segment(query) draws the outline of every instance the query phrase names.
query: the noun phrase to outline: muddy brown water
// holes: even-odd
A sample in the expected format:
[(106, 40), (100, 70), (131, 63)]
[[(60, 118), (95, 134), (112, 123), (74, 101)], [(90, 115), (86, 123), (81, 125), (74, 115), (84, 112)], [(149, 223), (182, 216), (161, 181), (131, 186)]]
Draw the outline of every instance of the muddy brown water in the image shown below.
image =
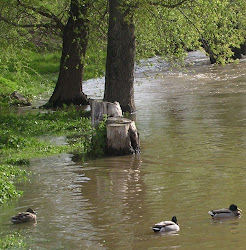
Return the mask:
[[(31, 160), (30, 169), (32, 173), (30, 182), (20, 187), (25, 193), (18, 201), (0, 207), (0, 221), (2, 234), (10, 230), (16, 231), (27, 238), (29, 249), (245, 249), (246, 241), (246, 215), (246, 201), (245, 197), (246, 181), (246, 61), (221, 67), (207, 64), (207, 60), (199, 53), (191, 53), (188, 59), (196, 63), (183, 69), (168, 70), (167, 65), (155, 61), (151, 67), (139, 67), (136, 75), (135, 98), (138, 111), (135, 118), (140, 135), (142, 153), (136, 156), (110, 157), (82, 162), (76, 162), (74, 155), (66, 154)], [(233, 202), (243, 210), (241, 218), (227, 221), (212, 221), (207, 212), (211, 209), (227, 207)], [(12, 225), (9, 221), (10, 216), (31, 206), (38, 212), (38, 222), (36, 226), (24, 225)], [(177, 234), (154, 234), (150, 228), (153, 224), (162, 220), (169, 220), (173, 215), (177, 216), (181, 229)], [(102, 97), (102, 80), (95, 80), (85, 83), (84, 90), (91, 97)], [(56, 143), (66, 143), (66, 138), (58, 137)]]

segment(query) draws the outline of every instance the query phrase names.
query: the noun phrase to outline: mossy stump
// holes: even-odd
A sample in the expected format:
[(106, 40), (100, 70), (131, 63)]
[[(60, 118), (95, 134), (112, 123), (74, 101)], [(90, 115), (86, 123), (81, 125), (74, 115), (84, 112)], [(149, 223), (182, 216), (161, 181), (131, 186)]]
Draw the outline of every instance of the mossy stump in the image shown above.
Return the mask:
[(124, 155), (135, 154), (140, 153), (140, 145), (139, 134), (135, 126), (135, 122), (129, 119), (122, 117), (122, 111), (120, 106), (118, 102), (114, 102), (114, 103), (91, 100), (90, 102), (91, 110), (92, 124), (94, 127), (97, 126), (100, 121), (102, 121), (105, 116), (107, 116), (106, 128), (107, 132), (107, 141), (105, 142), (107, 145), (107, 155)]

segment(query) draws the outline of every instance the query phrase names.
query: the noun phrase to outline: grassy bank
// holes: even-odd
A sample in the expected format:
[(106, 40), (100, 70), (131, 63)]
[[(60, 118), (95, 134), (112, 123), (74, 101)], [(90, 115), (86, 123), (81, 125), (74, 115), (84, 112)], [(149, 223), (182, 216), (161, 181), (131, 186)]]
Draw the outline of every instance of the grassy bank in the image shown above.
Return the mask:
[[(0, 108), (2, 107), (16, 104), (16, 100), (11, 98), (11, 93), (18, 91), (30, 101), (31, 101), (38, 96), (45, 94), (51, 95), (54, 89), (58, 77), (61, 52), (60, 51), (43, 53), (42, 54), (31, 51), (23, 51), (22, 54), (9, 60), (4, 60), (0, 58)], [(85, 66), (83, 79), (86, 80), (98, 77), (103, 76), (105, 71), (105, 62), (106, 54), (103, 50), (95, 52), (93, 51), (88, 51)]]
[[(102, 123), (96, 131), (91, 129), (91, 120), (88, 116), (88, 112), (77, 110), (74, 106), (53, 112), (33, 114), (17, 115), (12, 114), (4, 115), (0, 114), (0, 191), (0, 204), (7, 202), (22, 195), (21, 191), (16, 189), (15, 183), (25, 181), (28, 177), (28, 172), (29, 160), (32, 158), (46, 156), (64, 152), (77, 154), (81, 158), (89, 155), (93, 156), (103, 154), (104, 138), (105, 128)], [(18, 234), (10, 232), (1, 236), (0, 234), (0, 249), (27, 249), (25, 242), (25, 238)], [(66, 136), (66, 143), (63, 145), (52, 143), (52, 139), (58, 136)]]
[[(1, 151), (0, 158), (0, 185), (1, 189), (0, 194), (0, 204), (12, 198), (19, 196), (21, 192), (17, 191), (12, 181), (22, 181), (25, 173), (23, 165), (29, 166), (28, 165), (31, 158), (57, 154), (62, 152), (78, 154), (81, 157), (92, 155), (102, 155), (103, 145), (102, 141), (105, 139), (99, 135), (104, 133), (101, 126), (96, 132), (92, 130), (90, 117), (88, 117), (88, 112), (79, 110), (73, 107), (54, 112), (20, 115), (0, 115), (0, 147)], [(63, 145), (59, 145), (52, 143), (52, 139), (58, 136), (64, 136), (67, 142)]]
[[(102, 153), (100, 146), (104, 144), (100, 140), (105, 131), (101, 125), (99, 129), (95, 131), (91, 129), (91, 120), (88, 116), (88, 112), (78, 110), (74, 107), (64, 109), (54, 112), (19, 115), (10, 114), (6, 115), (0, 115), (0, 191), (0, 204), (5, 203), (22, 195), (21, 191), (16, 189), (15, 183), (25, 181), (28, 177), (29, 160), (32, 158), (56, 154), (64, 152), (77, 154), (81, 159), (86, 156), (98, 154)], [(10, 232), (5, 236), (0, 238), (0, 249), (26, 249), (25, 243), (25, 239), (19, 235)], [(66, 141), (65, 145), (55, 144), (52, 139), (58, 136), (64, 136)]]
[(9, 233), (1, 239), (0, 240), (0, 249), (26, 249), (27, 247), (25, 243), (24, 238), (18, 233)]
[[(32, 158), (56, 154), (64, 152), (77, 154), (81, 157), (92, 155), (102, 155), (103, 145), (100, 141), (103, 137), (103, 131), (102, 127), (96, 132), (92, 131), (90, 118), (88, 112), (78, 110), (74, 107), (66, 108), (52, 112), (45, 112), (33, 114), (16, 115), (4, 112), (1, 113), (1, 108), (13, 105), (17, 105), (16, 100), (11, 98), (11, 93), (17, 91), (27, 98), (31, 103), (34, 98), (40, 98), (44, 95), (51, 95), (55, 86), (59, 72), (60, 52), (39, 53), (28, 50), (17, 51), (7, 47), (5, 53), (0, 56), (0, 205), (18, 197), (22, 195), (22, 191), (16, 189), (16, 183), (25, 181), (28, 177), (28, 170), (29, 160)], [(98, 77), (104, 75), (105, 59), (105, 54), (102, 50), (97, 53), (88, 51), (85, 68), (84, 80)], [(0, 238), (0, 249), (26, 249), (25, 241), (20, 235), (10, 232), (6, 235)], [(63, 145), (57, 145), (53, 143), (51, 139), (58, 136), (64, 136), (67, 142)]]
[[(41, 53), (24, 39), (19, 39), (19, 34), (17, 41), (9, 44), (7, 39), (3, 36), (1, 42), (2, 52), (0, 58), (0, 205), (8, 202), (22, 195), (22, 191), (16, 189), (15, 183), (25, 181), (28, 177), (28, 170), (29, 160), (32, 158), (56, 154), (64, 152), (77, 154), (82, 157), (94, 154), (101, 154), (101, 149), (97, 147), (98, 135), (97, 139), (93, 139), (92, 131), (89, 118), (88, 113), (74, 108), (66, 108), (53, 112), (33, 114), (25, 114), (20, 116), (12, 114), (7, 114), (1, 110), (13, 105), (18, 105), (18, 101), (10, 96), (14, 91), (18, 91), (30, 102), (43, 96), (51, 95), (55, 87), (59, 72), (59, 66), (61, 54), (60, 45), (60, 41), (56, 41), (58, 45), (50, 48)], [(83, 80), (104, 76), (106, 54), (101, 48), (87, 51)], [(19, 235), (10, 232), (8, 233), (4, 232), (4, 235), (0, 235), (0, 249), (26, 249), (24, 239)], [(65, 145), (57, 145), (52, 142), (52, 138), (58, 136), (63, 136), (67, 139)]]
[[(60, 51), (43, 53), (42, 54), (28, 50), (24, 50), (20, 53), (11, 55), (11, 51), (5, 51), (12, 56), (5, 57), (0, 55), (0, 152), (0, 185), (1, 189), (0, 196), (0, 204), (20, 195), (22, 193), (16, 190), (14, 183), (23, 179), (26, 173), (20, 165), (28, 165), (30, 158), (55, 154), (63, 152), (70, 152), (82, 155), (88, 155), (92, 150), (93, 145), (92, 140), (92, 132), (88, 113), (72, 108), (67, 108), (53, 112), (35, 114), (28, 114), (20, 116), (9, 114), (1, 114), (1, 107), (16, 105), (15, 100), (10, 97), (11, 93), (18, 91), (30, 101), (39, 96), (46, 95), (51, 95), (55, 86), (59, 71)], [(84, 80), (101, 76), (104, 74), (105, 60), (105, 53), (102, 51), (96, 52), (88, 51), (86, 60)], [(65, 136), (69, 142), (65, 145), (53, 145), (47, 138), (55, 136)], [(100, 148), (96, 153), (100, 153)]]

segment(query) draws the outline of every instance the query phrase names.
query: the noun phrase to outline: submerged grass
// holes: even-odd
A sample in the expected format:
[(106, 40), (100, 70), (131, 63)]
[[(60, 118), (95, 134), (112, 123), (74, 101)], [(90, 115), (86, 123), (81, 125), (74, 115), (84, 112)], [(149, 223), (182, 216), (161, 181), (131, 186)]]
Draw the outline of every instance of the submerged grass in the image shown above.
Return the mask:
[[(29, 164), (29, 159), (37, 157), (51, 155), (64, 152), (78, 153), (85, 156), (90, 150), (92, 132), (90, 119), (85, 111), (76, 110), (75, 108), (70, 108), (68, 109), (45, 113), (18, 115), (0, 115), (0, 147), (1, 151), (0, 158), (0, 184), (2, 188), (0, 194), (0, 203), (17, 196), (21, 193), (14, 188), (13, 182), (16, 178), (24, 175), (25, 171), (18, 168), (15, 166), (25, 165)], [(53, 144), (47, 138), (61, 135), (70, 138), (65, 145), (57, 145)]]
[[(45, 155), (50, 155), (65, 152), (71, 152), (85, 155), (92, 151), (92, 144), (95, 148), (95, 138), (92, 143), (92, 131), (88, 114), (74, 108), (66, 109), (36, 114), (30, 114), (18, 116), (13, 114), (0, 114), (0, 182), (6, 192), (2, 191), (0, 194), (0, 204), (12, 198), (20, 195), (13, 184), (17, 177), (22, 176), (25, 173), (16, 166), (25, 165), (29, 163), (29, 159)], [(55, 86), (59, 71), (60, 51), (49, 52), (42, 54), (32, 51), (23, 51), (23, 53), (17, 55), (12, 59), (6, 60), (2, 60), (0, 55), (0, 69), (2, 69), (0, 75), (0, 108), (6, 106), (14, 105), (15, 101), (10, 96), (14, 91), (18, 91), (30, 100), (45, 93), (51, 94)], [(88, 51), (86, 60), (84, 80), (97, 77), (104, 75), (106, 53), (101, 49), (99, 52)], [(47, 136), (62, 136), (67, 136), (68, 142), (66, 145), (55, 145), (48, 141)], [(96, 155), (101, 154), (98, 149)], [(24, 55), (25, 60), (22, 60)]]
[[(87, 111), (77, 110), (74, 106), (66, 109), (45, 113), (19, 115), (11, 114), (6, 115), (0, 114), (0, 148), (1, 152), (0, 157), (0, 185), (1, 189), (0, 194), (0, 203), (3, 203), (7, 200), (19, 196), (22, 192), (16, 191), (13, 181), (20, 181), (25, 174), (24, 170), (20, 168), (23, 165), (28, 165), (30, 159), (43, 156), (52, 155), (65, 152), (77, 154), (82, 157), (90, 155), (91, 156), (103, 156), (105, 152), (105, 121), (95, 130), (91, 128), (91, 120)], [(59, 136), (65, 136), (67, 141), (64, 145), (59, 145), (52, 143), (50, 139)]]
[(10, 233), (3, 237), (2, 240), (0, 237), (0, 249), (26, 249), (26, 244), (23, 237), (18, 233), (11, 233), (10, 231)]
[(17, 197), (21, 195), (23, 193), (20, 191), (16, 190), (15, 186), (13, 182), (19, 180), (19, 181), (25, 179), (26, 173), (26, 171), (18, 168), (17, 166), (2, 164), (4, 165), (0, 165), (0, 203), (3, 203), (13, 198), (13, 197)]
[[(88, 116), (88, 112), (77, 110), (74, 108), (68, 108), (68, 109), (45, 113), (18, 115), (0, 115), (0, 201), (0, 205), (20, 196), (22, 192), (16, 189), (15, 183), (22, 182), (27, 179), (26, 175), (29, 173), (24, 170), (28, 169), (29, 159), (39, 157), (65, 152), (68, 153), (76, 153), (81, 157), (90, 154), (95, 148), (97, 141), (93, 140), (97, 133), (91, 127), (91, 120)], [(1, 240), (0, 236), (0, 249), (25, 249), (24, 239), (11, 233)], [(51, 139), (58, 136), (64, 136), (68, 139), (64, 145), (53, 144)], [(97, 146), (97, 154), (99, 152)]]
[[(92, 130), (90, 119), (87, 112), (76, 109), (74, 107), (61, 110), (31, 114), (18, 115), (12, 114), (0, 114), (0, 205), (22, 195), (22, 191), (16, 189), (15, 183), (23, 181), (27, 179), (27, 167), (31, 158), (57, 154), (62, 152), (79, 154), (82, 157), (88, 155), (102, 155), (103, 149), (97, 146), (98, 140), (103, 137), (97, 135), (103, 132), (97, 130), (97, 132)], [(19, 54), (14, 57), (10, 56), (8, 61), (3, 58), (0, 54), (0, 108), (17, 104), (10, 96), (14, 91), (18, 91), (31, 102), (35, 97), (49, 94), (51, 95), (56, 83), (59, 71), (59, 65), (61, 52), (59, 51), (41, 54), (31, 51), (25, 51), (24, 62)], [(89, 51), (87, 55), (83, 80), (103, 76), (105, 71), (105, 62), (106, 54), (104, 51), (96, 52)], [(26, 248), (23, 238), (19, 235), (14, 234), (10, 232), (6, 237), (0, 237), (0, 249), (24, 249)], [(67, 142), (63, 145), (57, 145), (48, 140), (57, 136), (63, 136), (67, 138)], [(99, 142), (100, 146), (104, 144)]]

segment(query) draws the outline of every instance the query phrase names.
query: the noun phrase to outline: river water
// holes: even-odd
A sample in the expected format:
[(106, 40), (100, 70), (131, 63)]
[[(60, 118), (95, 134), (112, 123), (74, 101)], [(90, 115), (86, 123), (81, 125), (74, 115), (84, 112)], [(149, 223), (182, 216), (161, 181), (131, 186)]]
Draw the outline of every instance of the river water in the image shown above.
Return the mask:
[[(151, 65), (138, 67), (136, 74), (135, 99), (138, 111), (135, 117), (141, 140), (141, 154), (136, 156), (110, 157), (82, 162), (77, 162), (73, 155), (65, 154), (44, 158), (31, 160), (30, 170), (32, 171), (31, 182), (19, 188), (24, 189), (24, 196), (17, 201), (0, 208), (0, 223), (3, 231), (15, 230), (27, 238), (30, 249), (232, 249), (245, 249), (246, 241), (246, 215), (246, 201), (245, 197), (246, 183), (246, 61), (242, 60), (237, 64), (231, 64), (223, 67), (209, 65), (207, 59), (201, 53), (195, 52), (190, 54), (187, 60), (195, 63), (182, 69), (170, 69), (169, 65), (154, 58)], [(213, 221), (207, 213), (210, 209), (227, 207), (233, 202), (243, 209), (241, 218), (223, 221)], [(38, 211), (38, 222), (36, 226), (24, 225), (11, 225), (9, 218), (18, 211), (25, 210), (28, 206)], [(154, 234), (151, 229), (154, 223), (164, 220), (170, 220), (175, 214), (182, 229), (176, 234)], [(102, 97), (103, 79), (85, 82), (84, 91), (91, 97)], [(57, 138), (59, 143), (65, 143), (65, 138)]]

